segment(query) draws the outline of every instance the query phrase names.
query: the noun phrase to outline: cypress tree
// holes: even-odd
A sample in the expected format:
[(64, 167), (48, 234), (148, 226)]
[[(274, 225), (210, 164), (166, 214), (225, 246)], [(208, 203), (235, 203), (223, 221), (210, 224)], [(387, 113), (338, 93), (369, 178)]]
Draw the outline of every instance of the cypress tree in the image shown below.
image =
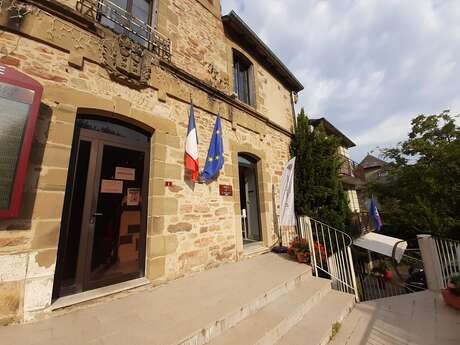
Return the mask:
[(291, 157), (296, 156), (294, 182), (295, 204), (295, 213), (300, 216), (311, 214), (312, 196), (313, 176), (313, 168), (314, 164), (312, 159), (313, 151), (313, 135), (309, 121), (305, 113), (303, 107), (297, 117), (297, 121), (295, 129), (295, 135), (291, 142)]
[(348, 204), (348, 200), (339, 177), (339, 171), (342, 161), (338, 155), (339, 142), (334, 136), (327, 136), (323, 127), (319, 125), (314, 132), (313, 138), (314, 156), (313, 160), (315, 165), (314, 172), (315, 176), (313, 190), (313, 196), (312, 217), (332, 226), (350, 233), (351, 215), (351, 211)]
[(338, 155), (338, 140), (333, 136), (327, 136), (321, 125), (313, 130), (303, 108), (298, 116), (295, 131), (295, 136), (291, 143), (291, 155), (296, 157), (294, 191), (295, 189), (295, 208), (297, 216), (307, 215), (332, 226), (350, 233), (351, 213), (346, 195), (339, 177), (339, 169), (342, 162)]

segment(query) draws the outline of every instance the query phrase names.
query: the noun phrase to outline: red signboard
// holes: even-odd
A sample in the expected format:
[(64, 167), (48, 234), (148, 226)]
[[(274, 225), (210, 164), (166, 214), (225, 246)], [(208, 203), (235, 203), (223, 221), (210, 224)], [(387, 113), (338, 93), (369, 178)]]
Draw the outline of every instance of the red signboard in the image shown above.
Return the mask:
[(232, 186), (230, 185), (219, 185), (219, 192), (221, 196), (232, 196), (233, 194)]
[(38, 82), (25, 74), (14, 69), (0, 64), (0, 218), (13, 218), (19, 215), (28, 162), (36, 124), (43, 88)]

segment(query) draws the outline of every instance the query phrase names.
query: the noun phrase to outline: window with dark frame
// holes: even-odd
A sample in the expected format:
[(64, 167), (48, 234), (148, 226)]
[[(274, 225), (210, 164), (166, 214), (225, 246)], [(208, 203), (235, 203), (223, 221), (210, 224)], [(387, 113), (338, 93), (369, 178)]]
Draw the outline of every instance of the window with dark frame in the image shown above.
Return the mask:
[[(145, 47), (151, 34), (147, 27), (138, 25), (139, 21), (153, 28), (156, 28), (157, 4), (157, 0), (110, 0), (110, 2), (121, 9), (120, 13), (116, 13), (116, 11), (112, 11), (112, 18), (108, 18), (102, 15), (99, 15), (99, 22), (103, 25), (110, 28), (118, 33), (125, 33), (132, 39)], [(133, 16), (138, 20), (131, 20)]]
[(253, 98), (252, 87), (253, 84), (252, 79), (252, 70), (253, 66), (249, 60), (241, 54), (233, 50), (233, 80), (234, 92), (237, 96), (239, 100), (249, 105), (254, 105), (255, 103)]

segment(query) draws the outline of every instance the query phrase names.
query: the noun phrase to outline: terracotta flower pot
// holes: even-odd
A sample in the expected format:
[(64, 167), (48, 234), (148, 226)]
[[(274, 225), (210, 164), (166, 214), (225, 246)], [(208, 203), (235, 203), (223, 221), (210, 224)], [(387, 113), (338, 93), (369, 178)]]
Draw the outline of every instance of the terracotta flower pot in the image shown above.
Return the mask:
[(300, 263), (307, 263), (308, 261), (308, 253), (300, 252), (300, 251), (296, 253), (297, 257), (297, 261)]
[(389, 281), (391, 281), (393, 277), (393, 272), (391, 271), (386, 271), (384, 275), (386, 280)]
[(453, 294), (460, 297), (460, 287), (456, 287), (453, 283), (449, 281), (447, 285), (447, 289)]
[(448, 289), (443, 289), (441, 290), (444, 301), (447, 305), (449, 305), (458, 310), (460, 310), (460, 296), (457, 296)]

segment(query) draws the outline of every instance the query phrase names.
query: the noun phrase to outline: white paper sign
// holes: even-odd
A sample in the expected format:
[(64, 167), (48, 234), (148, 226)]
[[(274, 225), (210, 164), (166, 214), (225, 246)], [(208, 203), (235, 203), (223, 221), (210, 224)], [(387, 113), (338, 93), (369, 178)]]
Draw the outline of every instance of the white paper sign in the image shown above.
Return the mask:
[(121, 167), (116, 167), (115, 172), (115, 179), (119, 180), (123, 180), (134, 181), (135, 179), (135, 169), (131, 168)]
[(138, 188), (128, 188), (127, 191), (127, 206), (138, 206), (140, 201), (140, 189)]
[(107, 180), (103, 179), (101, 182), (101, 187), (100, 192), (103, 193), (119, 194), (123, 193), (123, 181), (117, 180)]

